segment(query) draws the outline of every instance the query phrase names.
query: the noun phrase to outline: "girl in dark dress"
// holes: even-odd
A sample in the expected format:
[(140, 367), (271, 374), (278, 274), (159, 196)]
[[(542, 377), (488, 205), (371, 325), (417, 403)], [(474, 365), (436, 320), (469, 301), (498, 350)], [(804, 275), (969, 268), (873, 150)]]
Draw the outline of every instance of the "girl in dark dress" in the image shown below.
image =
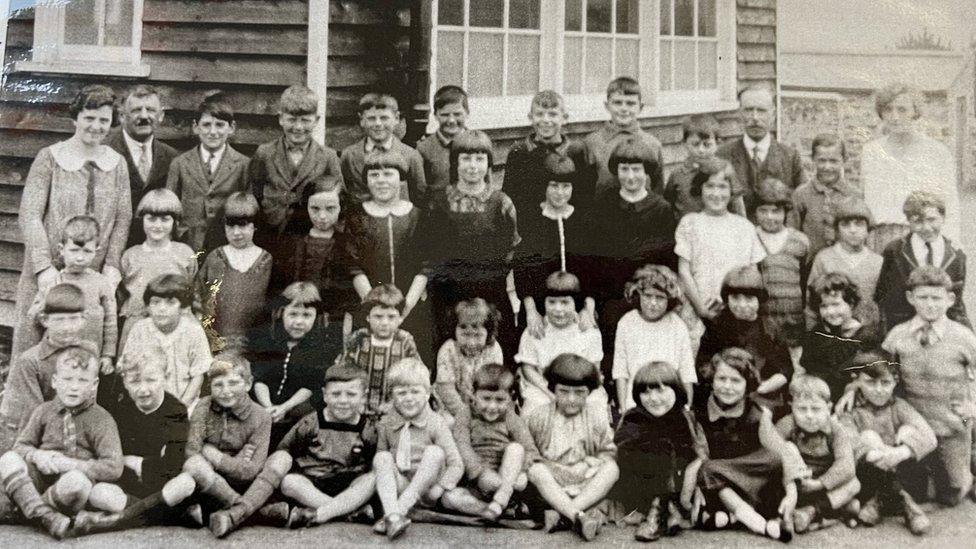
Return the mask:
[(402, 328), (415, 335), (420, 353), (426, 364), (433, 364), (434, 350), (430, 335), (430, 317), (427, 302), (422, 299), (428, 280), (424, 267), (422, 247), (418, 230), (422, 214), (420, 209), (401, 197), (400, 189), (406, 184), (407, 160), (397, 151), (371, 153), (365, 157), (364, 176), (370, 195), (370, 199), (352, 208), (347, 219), (347, 229), (353, 246), (351, 272), (353, 285), (360, 299), (364, 298), (372, 288), (380, 284), (393, 284), (405, 294)]
[(520, 239), (517, 229), (515, 208), (510, 198), (490, 183), (490, 171), (493, 161), (492, 142), (484, 132), (470, 129), (456, 136), (451, 145), (451, 185), (431, 200), (431, 209), (422, 230), (424, 247), (428, 250), (429, 281), (428, 286), (436, 326), (437, 344), (454, 335), (450, 311), (458, 301), (480, 296), (498, 308), (501, 316), (497, 338), (508, 356), (515, 353), (515, 336), (513, 314), (507, 290), (507, 275), (510, 269), (513, 251)]
[(760, 381), (749, 395), (755, 402), (770, 409), (776, 420), (787, 413), (786, 400), (788, 383), (793, 374), (793, 364), (787, 347), (775, 341), (766, 330), (762, 318), (763, 306), (767, 297), (761, 274), (754, 265), (732, 270), (726, 275), (722, 285), (721, 296), (725, 309), (714, 318), (705, 321), (705, 332), (701, 340), (696, 362), (700, 383), (696, 392), (695, 402), (704, 402), (711, 389), (702, 372), (708, 369), (714, 355), (730, 347), (738, 347), (746, 350), (752, 355)]
[(754, 533), (787, 542), (792, 537), (790, 519), (797, 500), (796, 480), (808, 473), (796, 447), (786, 443), (776, 430), (769, 409), (760, 406), (750, 397), (760, 382), (750, 352), (735, 347), (724, 350), (712, 358), (702, 376), (709, 381), (711, 392), (707, 399), (696, 405), (699, 419), (707, 441), (710, 455), (699, 471), (699, 485), (704, 495), (705, 505), (700, 518), (701, 526), (706, 529), (723, 528), (729, 524), (729, 513)]
[(880, 343), (877, 324), (863, 323), (855, 317), (855, 311), (861, 302), (858, 285), (846, 273), (828, 273), (812, 284), (809, 298), (811, 308), (818, 314), (818, 320), (813, 329), (805, 333), (801, 341), (803, 352), (799, 363), (804, 373), (823, 379), (829, 386), (832, 400), (835, 404), (844, 394), (849, 383), (854, 379), (855, 375), (851, 368), (854, 357), (859, 350), (877, 347)]
[(650, 362), (636, 372), (633, 387), (633, 399), (638, 405), (624, 414), (617, 428), (614, 441), (617, 446), (617, 460), (620, 471), (619, 479), (610, 497), (621, 504), (625, 513), (637, 512), (645, 515), (643, 522), (636, 528), (635, 537), (636, 541), (655, 541), (663, 535), (675, 535), (681, 521), (679, 504), (689, 506), (699, 468), (709, 452), (703, 434), (692, 412), (686, 408), (687, 395), (675, 367), (665, 362)]
[(266, 408), (272, 416), (271, 447), (275, 447), (293, 425), (309, 413), (322, 408), (322, 388), (325, 371), (331, 366), (342, 351), (342, 322), (330, 322), (329, 315), (322, 310), (322, 301), (315, 285), (309, 282), (295, 282), (288, 286), (276, 300), (271, 324), (255, 328), (249, 334), (246, 356), (251, 361), (254, 380), (252, 391), (255, 401)]
[[(522, 302), (526, 328), (534, 337), (541, 338), (544, 332), (543, 306), (546, 292), (546, 280), (550, 274), (560, 271), (572, 273), (581, 279), (581, 287), (588, 288), (595, 266), (589, 259), (587, 240), (594, 238), (584, 210), (571, 201), (578, 177), (575, 163), (569, 157), (552, 154), (546, 157), (544, 175), (547, 180), (544, 194), (537, 197), (536, 203), (519, 212), (520, 233), (524, 235), (515, 253), (513, 271), (517, 293)], [(582, 321), (587, 328), (595, 326), (595, 301), (586, 297)]]

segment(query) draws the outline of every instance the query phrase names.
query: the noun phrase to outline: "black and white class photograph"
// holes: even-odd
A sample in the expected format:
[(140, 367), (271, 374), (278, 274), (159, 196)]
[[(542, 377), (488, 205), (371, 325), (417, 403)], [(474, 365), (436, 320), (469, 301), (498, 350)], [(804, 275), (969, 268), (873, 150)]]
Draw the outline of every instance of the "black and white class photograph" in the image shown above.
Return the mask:
[(959, 548), (976, 546), (976, 307), (969, 261), (976, 250), (976, 0), (0, 0), (0, 547), (143, 548), (546, 548)]

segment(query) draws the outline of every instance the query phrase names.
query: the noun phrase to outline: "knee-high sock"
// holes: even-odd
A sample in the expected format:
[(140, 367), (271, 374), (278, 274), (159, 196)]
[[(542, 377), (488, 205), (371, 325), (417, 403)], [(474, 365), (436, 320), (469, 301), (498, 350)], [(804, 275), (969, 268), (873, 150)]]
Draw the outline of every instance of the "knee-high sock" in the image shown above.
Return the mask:
[(213, 474), (213, 480), (209, 486), (200, 488), (201, 492), (214, 498), (225, 508), (228, 508), (236, 502), (241, 496), (234, 490), (224, 478), (218, 474)]
[(270, 467), (265, 467), (248, 488), (245, 493), (235, 500), (234, 504), (230, 507), (229, 512), (235, 525), (239, 525), (267, 502), (274, 491), (280, 484), (283, 477)]
[(45, 501), (26, 471), (19, 470), (3, 478), (3, 487), (9, 497), (20, 509), (25, 518), (33, 520), (40, 518), (48, 514), (57, 512), (54, 508)]

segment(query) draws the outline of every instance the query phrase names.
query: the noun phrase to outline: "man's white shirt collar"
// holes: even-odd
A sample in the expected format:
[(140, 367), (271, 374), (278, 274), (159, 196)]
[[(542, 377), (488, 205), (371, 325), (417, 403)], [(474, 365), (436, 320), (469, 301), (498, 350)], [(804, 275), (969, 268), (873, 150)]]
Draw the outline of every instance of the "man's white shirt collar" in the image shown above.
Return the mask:
[(744, 133), (743, 136), (743, 142), (748, 154), (751, 156), (758, 145), (757, 156), (760, 163), (764, 162), (767, 156), (771, 143), (771, 135), (767, 132), (763, 139), (757, 142)]

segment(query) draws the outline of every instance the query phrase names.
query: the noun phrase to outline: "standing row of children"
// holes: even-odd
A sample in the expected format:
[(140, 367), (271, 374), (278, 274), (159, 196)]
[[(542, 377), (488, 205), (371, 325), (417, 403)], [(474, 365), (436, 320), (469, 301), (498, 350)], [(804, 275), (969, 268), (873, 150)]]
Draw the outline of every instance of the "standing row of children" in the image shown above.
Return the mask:
[[(235, 128), (229, 107), (218, 98), (205, 101), (194, 127), (202, 144), (174, 161), (166, 189), (150, 190), (137, 207), (147, 239), (124, 254), (121, 359), (114, 363), (115, 297), (88, 266), (95, 252), (99, 224), (85, 215), (69, 221), (61, 238), (62, 279), (38, 296), (34, 310), (45, 335), (14, 362), (0, 412), (14, 450), (0, 458), (3, 489), (24, 515), (59, 536), (192, 516), (222, 537), (255, 515), (274, 523), (316, 524), (355, 512), (376, 494), (383, 512), (374, 529), (392, 538), (402, 535), (418, 502), (495, 521), (520, 514), (519, 501), (550, 531), (565, 524), (592, 540), (607, 515), (637, 525), (637, 539), (653, 540), (687, 526), (691, 509), (700, 528), (723, 528), (734, 522), (777, 540), (839, 518), (875, 524), (886, 500), (899, 496), (911, 531), (924, 534), (929, 523), (914, 499), (928, 497), (930, 477), (940, 502), (954, 504), (972, 488), (973, 365), (976, 343), (961, 305), (965, 256), (939, 233), (945, 210), (941, 197), (918, 191), (904, 205), (912, 234), (888, 246), (883, 260), (865, 247), (872, 214), (840, 178), (844, 144), (830, 135), (814, 140), (816, 179), (793, 190), (778, 180), (761, 181), (747, 209), (730, 163), (714, 156), (718, 124), (708, 117), (692, 117), (683, 124), (689, 159), (664, 185), (660, 144), (636, 125), (642, 98), (635, 80), (618, 77), (607, 89), (610, 123), (577, 146), (563, 135), (564, 103), (555, 92), (539, 92), (530, 106), (533, 133), (509, 152), (503, 193), (492, 181), (493, 145), (484, 133), (463, 129), (468, 100), (461, 89), (447, 86), (434, 97), (440, 129), (413, 151), (392, 135), (399, 116), (393, 98), (369, 93), (360, 103), (365, 137), (338, 156), (310, 140), (318, 103), (309, 90), (293, 86), (282, 96), (282, 139), (261, 147), (233, 190), (212, 186), (234, 154), (226, 141)], [(213, 165), (205, 185), (178, 166), (191, 161)], [(322, 153), (330, 159), (314, 177), (305, 172)], [(607, 374), (614, 381), (615, 407), (605, 389)], [(889, 333), (878, 351), (879, 320)], [(823, 244), (811, 264), (811, 241)], [(283, 500), (265, 506), (277, 489)]]

